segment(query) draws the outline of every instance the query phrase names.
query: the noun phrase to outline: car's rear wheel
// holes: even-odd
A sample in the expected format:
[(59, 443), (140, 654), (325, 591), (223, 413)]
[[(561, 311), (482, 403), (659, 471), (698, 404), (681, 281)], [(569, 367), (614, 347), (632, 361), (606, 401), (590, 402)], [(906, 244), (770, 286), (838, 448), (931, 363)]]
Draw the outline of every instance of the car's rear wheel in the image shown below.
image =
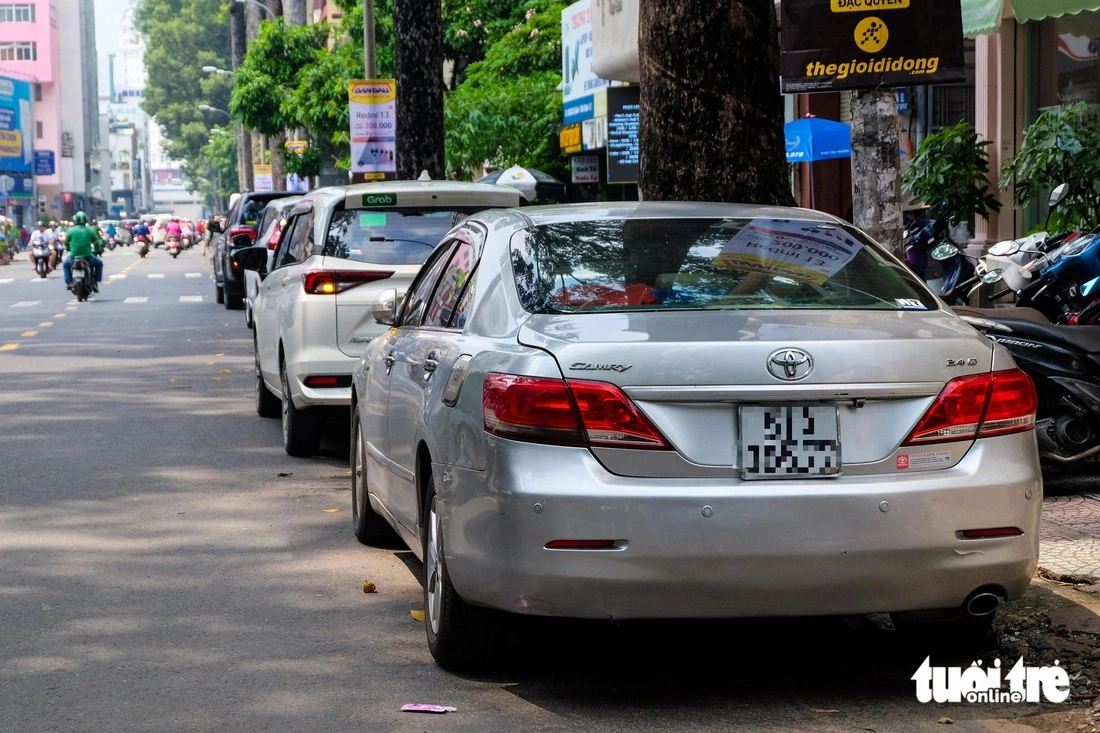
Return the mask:
[(315, 412), (309, 409), (296, 409), (293, 403), (285, 363), (280, 368), (281, 385), (283, 394), (281, 408), (283, 438), (285, 451), (290, 455), (298, 457), (308, 457), (316, 453), (320, 443), (320, 427)]
[(224, 304), (224, 289), (222, 285), (215, 283), (215, 287), (216, 291), (215, 299), (217, 304)]
[(351, 463), (352, 481), (352, 514), (354, 534), (361, 543), (370, 545), (390, 543), (396, 539), (396, 534), (386, 521), (371, 506), (368, 494), (366, 454), (365, 443), (357, 408), (353, 406)]
[(281, 401), (272, 394), (267, 388), (263, 378), (260, 361), (258, 354), (258, 341), (254, 332), (254, 369), (256, 381), (255, 392), (255, 405), (257, 413), (260, 417), (269, 418), (281, 417)]
[(227, 310), (240, 310), (244, 308), (244, 301), (243, 297), (225, 292), (224, 297), (224, 304)]
[(468, 605), (456, 592), (448, 575), (445, 556), (444, 537), (433, 478), (429, 473), (426, 501), (424, 548), (424, 590), (425, 624), (429, 648), (432, 655), (443, 668), (454, 671), (476, 669), (491, 659), (496, 649), (496, 640), (492, 634), (493, 610)]
[(926, 611), (889, 614), (895, 629), (907, 643), (916, 649), (952, 651), (968, 651), (982, 648), (995, 643), (993, 631), (995, 612), (979, 616), (970, 615), (958, 609), (945, 609), (938, 611)]

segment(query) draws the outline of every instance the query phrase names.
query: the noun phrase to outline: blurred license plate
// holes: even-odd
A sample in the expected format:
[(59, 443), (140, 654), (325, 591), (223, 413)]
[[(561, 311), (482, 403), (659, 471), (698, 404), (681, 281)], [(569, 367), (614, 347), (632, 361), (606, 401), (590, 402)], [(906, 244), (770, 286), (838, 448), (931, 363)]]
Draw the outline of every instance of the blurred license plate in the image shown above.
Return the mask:
[(837, 405), (742, 405), (739, 409), (741, 477), (746, 480), (815, 478), (836, 477), (841, 474), (841, 449), (839, 437)]
[(77, 269), (72, 271), (72, 275), (74, 279), (84, 279), (85, 275), (83, 270)]

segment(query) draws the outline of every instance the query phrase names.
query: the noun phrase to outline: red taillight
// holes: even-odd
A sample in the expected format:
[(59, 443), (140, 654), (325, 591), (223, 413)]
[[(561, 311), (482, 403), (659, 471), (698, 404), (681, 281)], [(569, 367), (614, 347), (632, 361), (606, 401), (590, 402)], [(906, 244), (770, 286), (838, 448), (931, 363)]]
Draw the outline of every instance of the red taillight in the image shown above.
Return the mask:
[(1023, 531), (1015, 527), (1002, 527), (1000, 528), (962, 530), (960, 534), (966, 539), (977, 539), (1019, 536), (1023, 534)]
[(281, 231), (281, 220), (275, 223), (273, 231), (267, 245), (269, 249), (274, 250), (278, 244)]
[(304, 386), (314, 388), (345, 388), (351, 386), (351, 375), (312, 375), (306, 377), (303, 381)]
[(498, 374), (488, 374), (483, 389), (483, 411), (486, 431), (504, 437), (526, 441), (558, 444), (663, 449), (672, 448), (655, 428), (617, 386), (607, 383)]
[(303, 274), (303, 283), (305, 291), (310, 294), (325, 295), (337, 294), (363, 284), (388, 278), (394, 273), (391, 271), (311, 271)]
[(908, 445), (965, 440), (1024, 431), (1034, 428), (1037, 399), (1033, 384), (1028, 376), (1018, 369), (1008, 370), (957, 378), (948, 383), (905, 442)]

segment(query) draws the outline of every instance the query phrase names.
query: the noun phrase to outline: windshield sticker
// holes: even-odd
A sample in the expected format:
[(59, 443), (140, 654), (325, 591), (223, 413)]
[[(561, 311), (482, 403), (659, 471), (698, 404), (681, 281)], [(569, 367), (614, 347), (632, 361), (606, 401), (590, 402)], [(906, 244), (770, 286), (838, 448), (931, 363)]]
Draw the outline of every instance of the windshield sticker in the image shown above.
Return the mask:
[(361, 228), (376, 227), (381, 227), (386, 225), (386, 213), (360, 213), (359, 218), (359, 225)]
[(732, 269), (755, 272), (790, 278), (805, 283), (821, 285), (847, 265), (863, 247), (842, 229), (803, 221), (785, 221), (760, 219), (752, 221), (728, 241), (714, 261), (715, 265)]
[(927, 310), (927, 307), (918, 299), (897, 298), (895, 301), (902, 309)]

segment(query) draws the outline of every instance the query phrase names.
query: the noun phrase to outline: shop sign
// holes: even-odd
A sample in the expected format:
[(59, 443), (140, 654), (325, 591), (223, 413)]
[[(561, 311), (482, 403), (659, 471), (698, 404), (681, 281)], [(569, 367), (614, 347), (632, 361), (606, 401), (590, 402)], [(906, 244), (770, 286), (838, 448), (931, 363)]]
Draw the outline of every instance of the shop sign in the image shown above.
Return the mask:
[(254, 190), (259, 192), (274, 191), (272, 166), (268, 164), (266, 165), (258, 164), (253, 166)]
[(358, 80), (350, 82), (348, 88), (352, 173), (365, 174), (365, 180), (382, 180), (388, 178), (396, 178), (396, 81), (392, 79), (378, 80)]
[(305, 153), (309, 145), (308, 141), (288, 141), (285, 143), (286, 151), (291, 154), (301, 155)]
[(608, 127), (607, 122), (606, 109), (605, 114), (591, 120), (587, 120), (582, 123), (582, 128), (583, 150), (595, 150), (605, 148), (607, 143), (607, 133)]
[(570, 159), (572, 178), (572, 182), (578, 184), (597, 184), (600, 182), (599, 171), (599, 160), (598, 156), (575, 156)]
[(559, 131), (559, 144), (562, 151), (566, 153), (579, 152), (582, 148), (582, 128), (580, 123), (566, 125)]
[(31, 175), (33, 160), (33, 127), (34, 121), (31, 98), (31, 84), (26, 81), (0, 77), (0, 170), (18, 174)]
[(782, 0), (781, 43), (781, 91), (788, 94), (960, 82), (966, 80), (960, 0)]
[(640, 151), (639, 133), (640, 129), (640, 87), (620, 87), (608, 89), (607, 100), (608, 107), (607, 170), (608, 183), (636, 183), (639, 175)]
[(51, 150), (47, 151), (43, 150), (34, 150), (34, 175), (39, 176), (48, 176), (55, 175), (56, 171), (56, 165), (55, 152)]
[(580, 0), (562, 10), (562, 38), (563, 122), (567, 124), (593, 118), (595, 114), (594, 93), (608, 86), (609, 82), (596, 76), (592, 69), (593, 44), (592, 39), (591, 0)]

